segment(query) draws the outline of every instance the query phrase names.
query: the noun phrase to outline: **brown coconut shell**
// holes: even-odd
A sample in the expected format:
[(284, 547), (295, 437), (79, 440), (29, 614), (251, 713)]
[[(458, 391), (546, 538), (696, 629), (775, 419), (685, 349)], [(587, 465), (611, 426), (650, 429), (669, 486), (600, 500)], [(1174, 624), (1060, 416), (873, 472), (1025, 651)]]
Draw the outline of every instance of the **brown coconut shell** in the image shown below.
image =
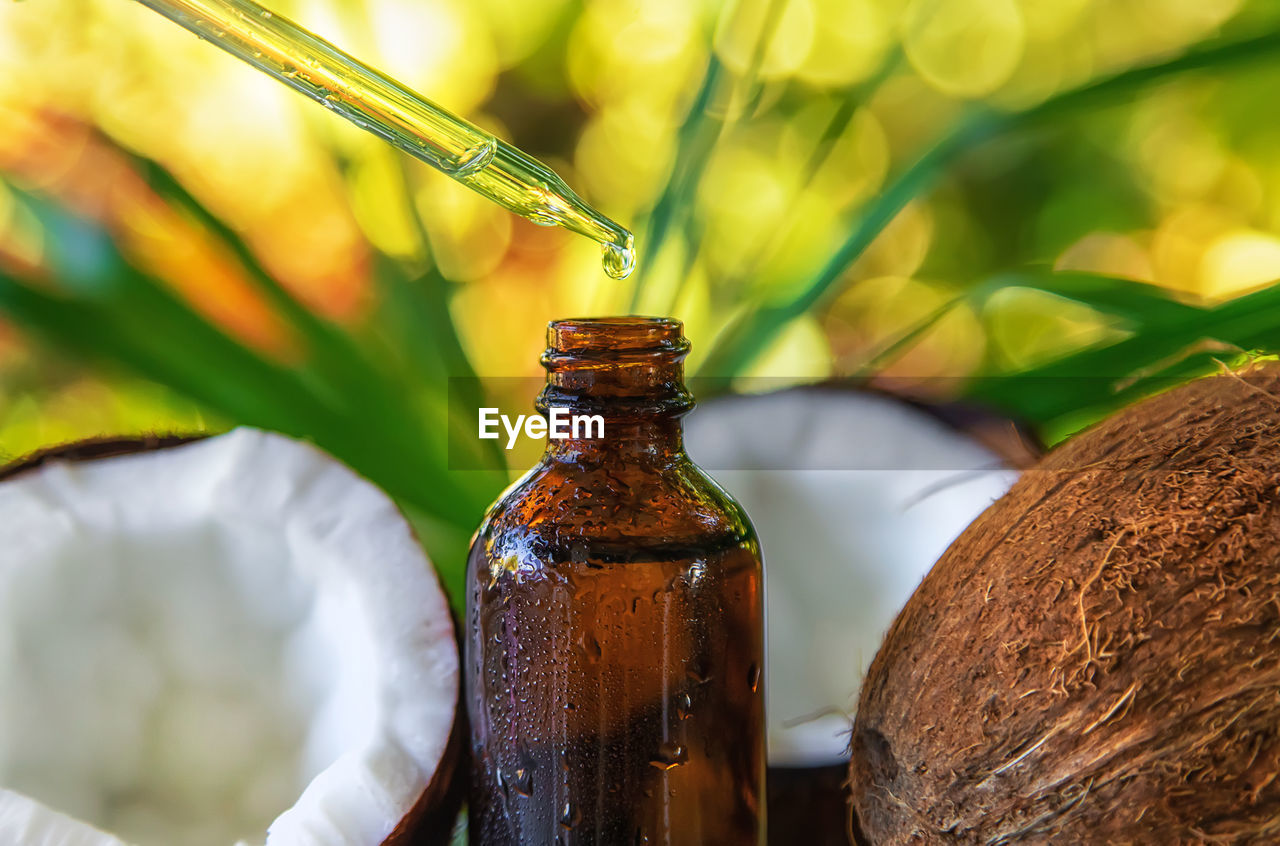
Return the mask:
[(1131, 407), (1053, 451), (963, 533), (933, 568), (891, 627), (862, 688), (852, 742), (851, 780), (855, 835), (865, 844), (1005, 843), (1279, 843), (1280, 826), (1280, 365), (1204, 379)]
[[(453, 829), (466, 796), (467, 787), (466, 742), (468, 730), (462, 699), (462, 687), (460, 678), (458, 698), (455, 708), (455, 718), (440, 764), (428, 785), (414, 805), (383, 842), (382, 846), (447, 846), (452, 840)], [(45, 449), (0, 468), (0, 482), (54, 461), (87, 461), (176, 447), (202, 439), (206, 435), (148, 435), (142, 437), (92, 439)], [(462, 631), (455, 616), (453, 621), (455, 633)]]

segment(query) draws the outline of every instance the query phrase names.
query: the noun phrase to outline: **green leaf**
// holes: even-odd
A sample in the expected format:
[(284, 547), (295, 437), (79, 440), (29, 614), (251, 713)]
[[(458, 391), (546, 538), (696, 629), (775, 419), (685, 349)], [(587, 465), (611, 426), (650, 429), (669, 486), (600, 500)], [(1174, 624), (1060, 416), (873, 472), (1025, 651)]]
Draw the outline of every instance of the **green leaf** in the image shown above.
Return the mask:
[(970, 397), (998, 407), (1025, 420), (1051, 426), (1061, 418), (1100, 413), (1213, 369), (1219, 360), (1254, 351), (1272, 352), (1280, 348), (1280, 284), (1272, 286), (1212, 308), (1199, 309), (1185, 305), (1186, 313), (1160, 312), (1135, 329), (1134, 334), (1116, 343), (1083, 350), (1025, 371), (986, 377), (973, 382), (966, 391)]
[(1167, 288), (1118, 277), (1071, 271), (1022, 271), (998, 275), (969, 295), (969, 299), (983, 302), (999, 291), (1015, 288), (1030, 289), (1079, 302), (1100, 312), (1118, 317), (1135, 324), (1193, 322), (1203, 318), (1208, 309), (1179, 301)]
[[(802, 170), (795, 195), (800, 196), (810, 188), (835, 149), (837, 143), (859, 110), (893, 74), (900, 65), (904, 55), (900, 47), (895, 47), (886, 54), (878, 68), (868, 78), (850, 86), (841, 93), (838, 106), (829, 119)], [(773, 236), (760, 245), (752, 257), (741, 262), (742, 267), (757, 268), (775, 253), (789, 232), (788, 224), (784, 221), (776, 230)], [(674, 311), (682, 296), (692, 268), (698, 257), (697, 250), (689, 249), (685, 257), (684, 264), (668, 303), (667, 312)], [(729, 279), (720, 283), (724, 288), (733, 289), (741, 285), (743, 279)], [(691, 245), (700, 243), (700, 233), (691, 233), (688, 240)]]
[(723, 127), (722, 119), (711, 115), (709, 109), (713, 96), (719, 89), (723, 66), (714, 52), (709, 56), (707, 66), (697, 94), (677, 132), (675, 158), (667, 181), (648, 218), (643, 247), (648, 258), (634, 285), (629, 310), (633, 312), (638, 308), (652, 267), (660, 254), (672, 228), (678, 225), (692, 208), (697, 184)]
[(1096, 107), (1130, 95), (1148, 85), (1192, 71), (1227, 68), (1276, 54), (1280, 49), (1280, 32), (1273, 32), (1229, 43), (1199, 46), (1178, 57), (1130, 69), (1056, 95), (1029, 109), (1002, 113), (979, 105), (958, 120), (954, 128), (897, 177), (884, 192), (864, 207), (846, 239), (802, 291), (790, 301), (778, 305), (763, 304), (744, 312), (744, 317), (724, 330), (702, 365), (701, 374), (726, 377), (739, 374), (763, 352), (789, 322), (822, 304), (839, 290), (839, 282), (848, 269), (908, 203), (928, 190), (958, 157), (991, 138), (1041, 125), (1086, 108)]
[[(68, 214), (37, 197), (25, 196), (23, 200), (36, 208), (50, 235), (93, 233), (94, 261), (62, 266), (65, 282), (84, 295), (73, 297), (38, 290), (7, 274), (0, 274), (0, 306), (22, 324), (87, 357), (118, 362), (205, 405), (230, 419), (311, 440), (393, 494), (439, 519), (470, 532), (487, 503), (492, 484), (479, 484), (479, 474), (454, 480), (448, 477), (441, 431), (431, 429), (403, 402), (368, 391), (349, 395), (301, 370), (284, 366), (248, 348), (198, 314), (160, 282), (130, 264), (92, 222)], [(55, 255), (71, 254), (56, 240), (49, 250)]]

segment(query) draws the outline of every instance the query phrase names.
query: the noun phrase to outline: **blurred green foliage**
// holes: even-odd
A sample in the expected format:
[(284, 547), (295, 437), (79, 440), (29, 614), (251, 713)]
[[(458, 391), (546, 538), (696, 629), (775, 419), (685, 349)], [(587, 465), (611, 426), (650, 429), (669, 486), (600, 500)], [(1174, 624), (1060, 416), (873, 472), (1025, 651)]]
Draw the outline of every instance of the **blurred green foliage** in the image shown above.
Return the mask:
[(499, 451), (477, 457), (489, 471), (450, 472), (445, 447), (450, 430), (474, 422), (449, 417), (449, 376), (519, 376), (534, 371), (545, 320), (587, 312), (670, 313), (685, 320), (696, 347), (691, 368), (741, 387), (750, 376), (869, 379), (914, 393), (970, 396), (1032, 423), (1051, 441), (1146, 392), (1277, 348), (1280, 264), (1280, 147), (1270, 101), (1280, 69), (1280, 8), (1237, 0), (744, 0), (736, 4), (660, 2), (317, 2), (280, 9), (548, 161), (603, 210), (637, 228), (642, 266), (625, 285), (604, 278), (592, 244), (515, 220), (135, 6), (100, 0), (37, 0), (0, 9), (0, 308), (10, 321), (0, 337), (0, 449), (16, 454), (51, 440), (103, 432), (254, 424), (311, 439), (390, 491), (413, 515), (456, 598), (467, 535), (510, 474)]

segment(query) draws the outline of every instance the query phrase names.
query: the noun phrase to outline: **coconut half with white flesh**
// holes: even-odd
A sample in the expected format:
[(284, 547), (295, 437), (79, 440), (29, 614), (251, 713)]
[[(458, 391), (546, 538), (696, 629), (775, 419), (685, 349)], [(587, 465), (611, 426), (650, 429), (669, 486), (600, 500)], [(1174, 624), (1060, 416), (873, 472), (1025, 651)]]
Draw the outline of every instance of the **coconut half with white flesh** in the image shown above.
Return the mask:
[(686, 423), (686, 443), (691, 456), (742, 503), (758, 531), (765, 560), (767, 620), (766, 709), (768, 725), (768, 756), (771, 767), (816, 767), (847, 762), (851, 716), (864, 674), (892, 620), (930, 567), (959, 533), (1012, 484), (1017, 474), (1000, 454), (960, 428), (901, 399), (865, 391), (834, 388), (802, 388), (761, 395), (729, 397), (700, 405)]
[(188, 444), (88, 460), (46, 460), (0, 482), (0, 843), (10, 846), (346, 846), (446, 842), (453, 816), (451, 785), (460, 750), (459, 663), (453, 619), (437, 577), (404, 518), (385, 494), (313, 447), (260, 431), (244, 429)]

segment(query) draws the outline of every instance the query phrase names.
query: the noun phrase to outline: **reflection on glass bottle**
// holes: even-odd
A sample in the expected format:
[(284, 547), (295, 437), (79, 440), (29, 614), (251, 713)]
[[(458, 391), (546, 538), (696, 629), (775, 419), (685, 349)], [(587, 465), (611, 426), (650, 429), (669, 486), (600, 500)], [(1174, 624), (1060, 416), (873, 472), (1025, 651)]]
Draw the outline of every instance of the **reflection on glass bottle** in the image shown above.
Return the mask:
[(549, 329), (548, 384), (538, 401), (539, 410), (558, 407), (605, 418), (604, 437), (550, 440), (543, 460), (492, 507), (474, 541), (469, 560), (466, 681), (473, 756), (470, 843), (487, 846), (557, 844), (760, 844), (764, 834), (763, 616), (761, 564), (757, 539), (742, 508), (693, 465), (683, 450), (681, 417), (694, 405), (683, 384), (683, 360), (689, 349), (678, 320), (615, 318), (555, 322)]

